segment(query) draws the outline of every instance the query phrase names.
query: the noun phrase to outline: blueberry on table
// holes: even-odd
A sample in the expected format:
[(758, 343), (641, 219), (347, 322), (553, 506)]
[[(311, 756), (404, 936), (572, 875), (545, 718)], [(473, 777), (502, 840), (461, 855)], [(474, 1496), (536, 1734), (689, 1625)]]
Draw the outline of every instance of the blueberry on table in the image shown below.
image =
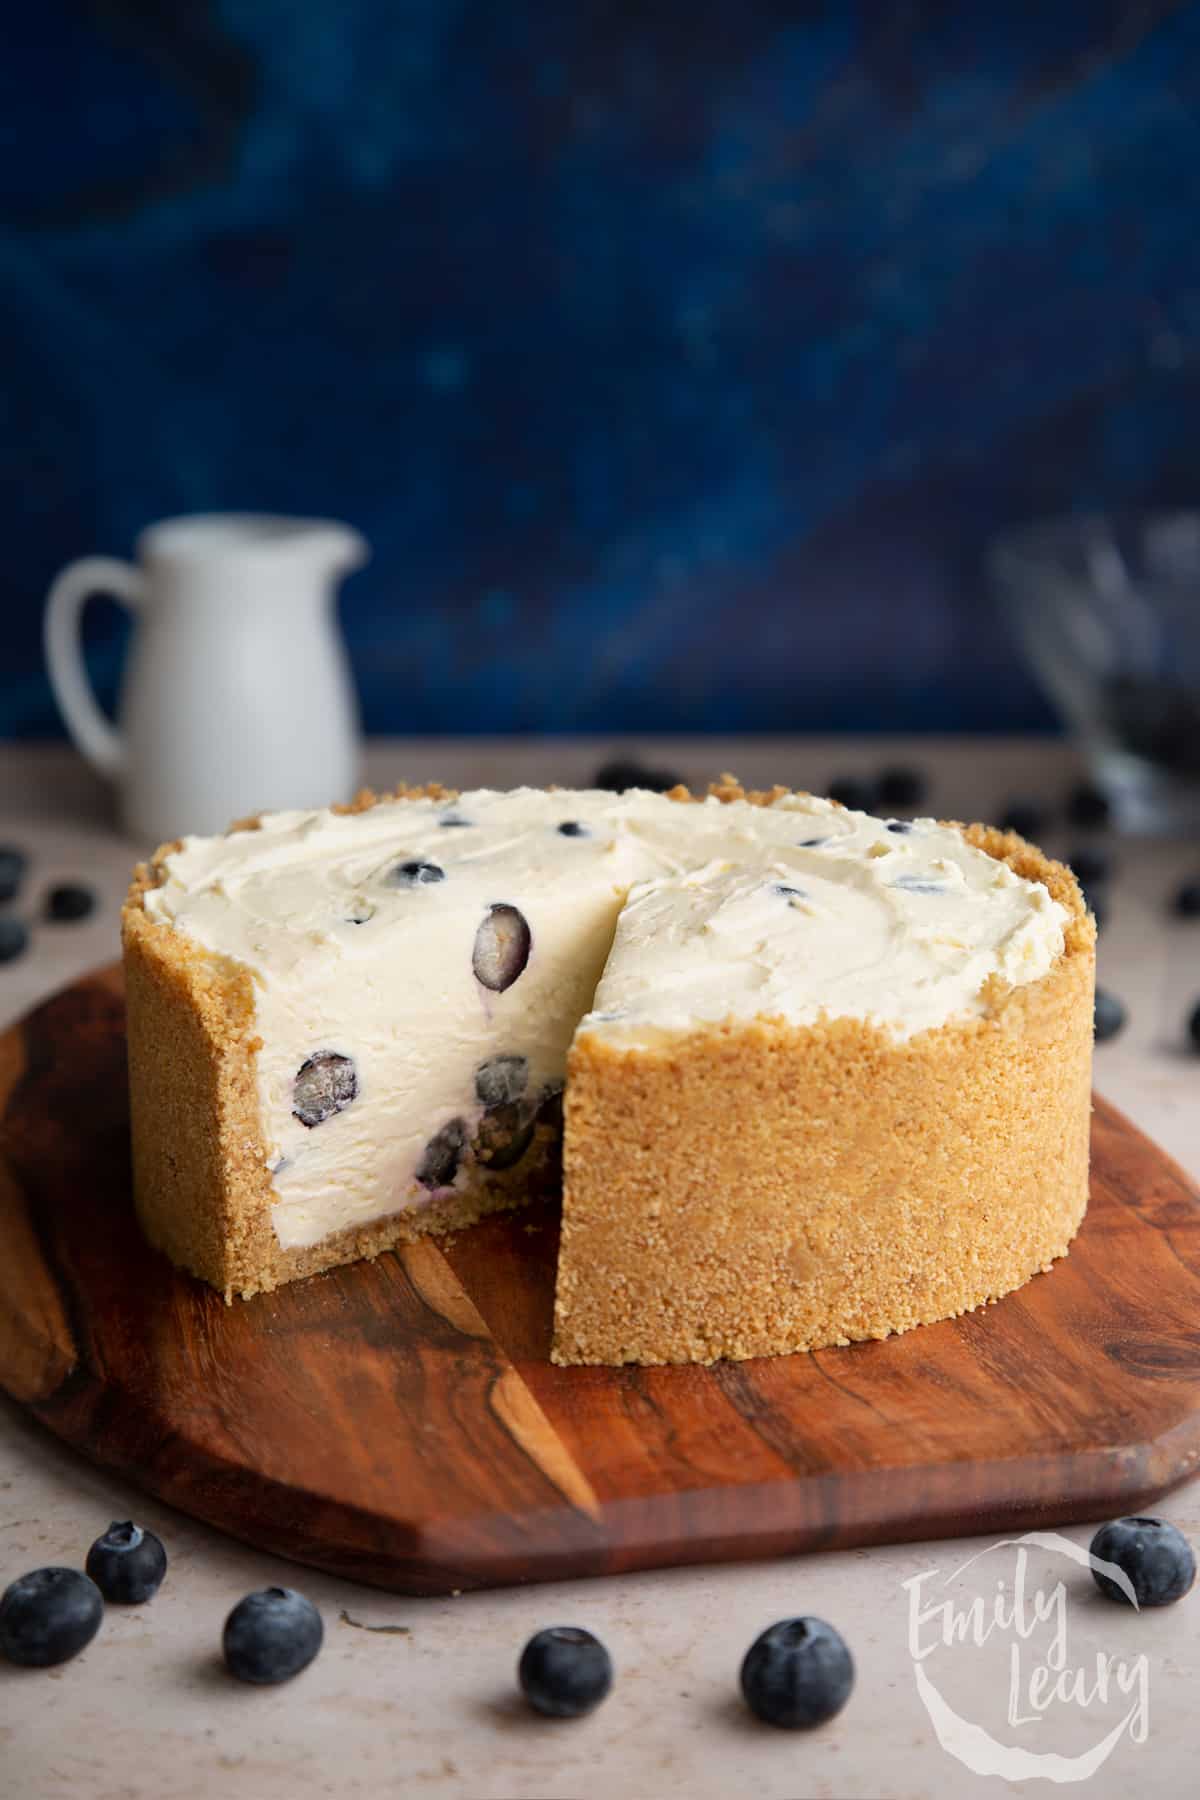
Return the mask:
[(1072, 789), (1067, 802), (1067, 816), (1072, 823), (1085, 827), (1098, 827), (1108, 824), (1111, 814), (1111, 805), (1105, 792), (1094, 783), (1085, 781), (1078, 784)]
[(1077, 847), (1069, 854), (1067, 861), (1081, 886), (1088, 889), (1107, 881), (1111, 873), (1111, 857), (1100, 847), (1083, 845)]
[(45, 916), (50, 922), (78, 922), (89, 916), (95, 908), (96, 898), (92, 889), (80, 884), (58, 884), (50, 889), (46, 897)]
[(274, 1685), (292, 1678), (314, 1661), (323, 1641), (323, 1623), (317, 1608), (300, 1592), (280, 1587), (271, 1587), (246, 1595), (229, 1614), (223, 1630), (223, 1652), (226, 1666), (237, 1679), (256, 1685)]
[(871, 812), (877, 803), (878, 795), (874, 783), (867, 777), (844, 775), (834, 779), (829, 785), (828, 796), (851, 811)]
[(491, 905), (477, 932), (473, 950), (473, 971), (481, 985), (493, 992), (504, 992), (518, 979), (527, 965), (532, 945), (532, 935), (526, 919), (516, 907), (506, 903)]
[(885, 805), (912, 810), (925, 800), (928, 789), (927, 779), (921, 771), (905, 766), (894, 766), (883, 769), (879, 776), (877, 786), (879, 800)]
[(769, 1627), (755, 1640), (743, 1660), (740, 1675), (742, 1693), (750, 1710), (763, 1722), (785, 1729), (811, 1729), (836, 1715), (847, 1702), (856, 1674), (852, 1657), (841, 1635), (830, 1625), (814, 1616), (785, 1619)]
[(1028, 840), (1035, 840), (1045, 831), (1048, 820), (1046, 812), (1033, 801), (1015, 800), (1008, 804), (1000, 820), (1000, 830), (1014, 833)]
[(0, 903), (6, 903), (15, 898), (19, 890), (26, 871), (27, 861), (26, 854), (14, 846), (5, 845), (0, 847)]
[[(1095, 1533), (1089, 1548), (1091, 1557), (1114, 1565), (1124, 1573), (1139, 1608), (1170, 1605), (1184, 1596), (1193, 1586), (1196, 1569), (1194, 1554), (1186, 1537), (1172, 1523), (1153, 1517), (1127, 1517), (1106, 1523)], [(1118, 1604), (1133, 1605), (1128, 1590), (1108, 1573), (1093, 1566), (1093, 1578), (1102, 1595)]]
[(0, 964), (12, 961), (24, 952), (28, 944), (28, 929), (24, 922), (18, 918), (7, 916), (0, 916)]
[(1106, 990), (1098, 988), (1095, 993), (1094, 1012), (1094, 1036), (1097, 1043), (1108, 1041), (1120, 1032), (1126, 1022), (1126, 1011), (1122, 1002)]
[(501, 1106), (519, 1100), (526, 1090), (529, 1072), (527, 1059), (523, 1055), (505, 1054), (491, 1057), (477, 1067), (475, 1075), (475, 1091), (480, 1104), (488, 1108)]
[(1200, 917), (1200, 880), (1190, 880), (1183, 883), (1175, 893), (1172, 903), (1172, 911), (1180, 918), (1192, 919)]
[(103, 1614), (103, 1600), (98, 1586), (82, 1571), (61, 1567), (46, 1567), (30, 1572), (11, 1583), (0, 1599), (0, 1652), (13, 1663), (29, 1667), (49, 1667), (69, 1660), (91, 1642), (99, 1628)]
[(408, 860), (393, 867), (386, 876), (384, 885), (394, 888), (411, 888), (439, 883), (446, 879), (445, 872), (439, 865), (427, 860)]
[(134, 1605), (144, 1603), (155, 1595), (165, 1576), (167, 1565), (165, 1549), (156, 1535), (129, 1521), (113, 1521), (105, 1533), (92, 1544), (86, 1562), (86, 1571), (108, 1602)]
[(466, 1125), (460, 1117), (448, 1122), (426, 1145), (416, 1170), (415, 1179), (423, 1186), (433, 1189), (449, 1186), (454, 1181), (467, 1139)]
[(604, 764), (594, 775), (594, 784), (598, 789), (620, 793), (634, 788), (654, 792), (665, 792), (680, 784), (680, 777), (671, 771), (646, 767), (635, 760), (618, 758)]
[(517, 1667), (520, 1688), (532, 1708), (547, 1717), (578, 1718), (592, 1711), (609, 1693), (614, 1675), (611, 1658), (605, 1646), (591, 1633), (580, 1627), (560, 1626), (540, 1630), (526, 1644)]
[(357, 1096), (357, 1079), (355, 1065), (351, 1058), (333, 1051), (318, 1051), (306, 1059), (296, 1075), (293, 1087), (293, 1116), (308, 1128), (314, 1128), (349, 1105)]

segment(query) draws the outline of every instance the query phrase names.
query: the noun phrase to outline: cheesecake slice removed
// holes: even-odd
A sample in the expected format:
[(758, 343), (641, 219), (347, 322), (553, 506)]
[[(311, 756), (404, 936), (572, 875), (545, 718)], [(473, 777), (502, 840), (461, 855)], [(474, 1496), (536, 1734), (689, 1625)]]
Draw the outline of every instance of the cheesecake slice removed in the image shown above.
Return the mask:
[(1094, 933), (1071, 875), (1013, 837), (925, 821), (879, 821), (785, 789), (750, 796), (727, 778), (706, 798), (568, 791), (407, 791), (342, 809), (264, 815), (218, 838), (182, 839), (137, 872), (124, 913), (135, 1200), (149, 1239), (228, 1296), (253, 1293), (558, 1190), (565, 1151), (564, 1215), (553, 1354), (562, 1362), (683, 1361), (764, 1354), (878, 1335), (962, 1310), (1009, 1290), (1065, 1251), (1085, 1206)]

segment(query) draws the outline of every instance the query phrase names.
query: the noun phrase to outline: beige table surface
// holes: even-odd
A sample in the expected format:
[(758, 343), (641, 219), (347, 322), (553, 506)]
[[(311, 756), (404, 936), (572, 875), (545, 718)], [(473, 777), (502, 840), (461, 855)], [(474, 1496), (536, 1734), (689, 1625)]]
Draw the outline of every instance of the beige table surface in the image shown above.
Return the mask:
[[(149, 1500), (83, 1462), (6, 1404), (0, 1405), (0, 1583), (40, 1563), (77, 1563), (109, 1518), (134, 1515), (160, 1532), (172, 1557), (168, 1582), (151, 1606), (109, 1612), (99, 1638), (76, 1661), (49, 1673), (0, 1669), (0, 1797), (135, 1796), (294, 1800), (310, 1795), (589, 1797), (861, 1796), (905, 1800), (1002, 1791), (1003, 1778), (973, 1774), (941, 1747), (916, 1689), (904, 1580), (926, 1569), (951, 1570), (986, 1541), (907, 1546), (437, 1600), (411, 1600), (349, 1585), (256, 1553)], [(728, 767), (750, 784), (786, 783), (821, 790), (833, 776), (903, 759), (931, 774), (930, 809), (941, 816), (992, 817), (1018, 793), (1058, 803), (1077, 772), (1069, 749), (1040, 741), (854, 740), (746, 740), (374, 742), (366, 760), (373, 783), (438, 778), (450, 784), (580, 783), (616, 749), (678, 769), (693, 785)], [(1164, 901), (1184, 873), (1200, 874), (1200, 845), (1120, 844), (1100, 958), (1102, 980), (1128, 1003), (1128, 1029), (1097, 1052), (1096, 1086), (1200, 1177), (1200, 1061), (1187, 1052), (1183, 1021), (1200, 991), (1200, 928), (1170, 921)], [(116, 915), (130, 864), (138, 850), (111, 828), (105, 793), (68, 750), (0, 746), (0, 839), (27, 846), (33, 865), (18, 911), (34, 911), (40, 890), (57, 879), (86, 878), (103, 902), (88, 923), (36, 927), (30, 954), (0, 969), (0, 1027), (62, 983), (116, 955)], [(1200, 1596), (1142, 1618), (1092, 1600), (1086, 1571), (1068, 1575), (1072, 1665), (1102, 1651), (1147, 1659), (1150, 1706), (1145, 1742), (1122, 1741), (1083, 1789), (1090, 1795), (1191, 1793), (1200, 1741)], [(858, 1659), (857, 1690), (840, 1718), (814, 1735), (778, 1733), (752, 1724), (735, 1699), (736, 1666), (753, 1635), (775, 1617), (811, 1611), (837, 1623)], [(242, 1688), (225, 1678), (214, 1657), (224, 1613), (244, 1590), (272, 1583), (299, 1584), (323, 1610), (328, 1633), (321, 1657), (300, 1679), (276, 1691)], [(613, 1696), (589, 1721), (564, 1725), (535, 1721), (513, 1702), (512, 1665), (527, 1634), (548, 1622), (584, 1622), (608, 1642), (620, 1670)], [(1004, 1741), (1071, 1756), (1097, 1740), (1122, 1712), (1055, 1703), (1038, 1725), (1005, 1726), (1006, 1665), (996, 1662), (997, 1642), (956, 1651), (947, 1678), (957, 1710)], [(1200, 1541), (1200, 1483), (1172, 1495), (1161, 1508)], [(1072, 1565), (1048, 1547), (1030, 1552), (1030, 1569), (1051, 1585)], [(362, 1623), (407, 1625), (408, 1635), (368, 1633), (339, 1621), (343, 1608)], [(1087, 834), (1053, 830), (1046, 846), (1062, 854)], [(968, 1574), (955, 1589), (965, 1603), (989, 1587)], [(1012, 1576), (997, 1551), (980, 1568)], [(1012, 1792), (1047, 1792), (1048, 1782), (1030, 1778)], [(1065, 1534), (1086, 1545), (1089, 1527)]]

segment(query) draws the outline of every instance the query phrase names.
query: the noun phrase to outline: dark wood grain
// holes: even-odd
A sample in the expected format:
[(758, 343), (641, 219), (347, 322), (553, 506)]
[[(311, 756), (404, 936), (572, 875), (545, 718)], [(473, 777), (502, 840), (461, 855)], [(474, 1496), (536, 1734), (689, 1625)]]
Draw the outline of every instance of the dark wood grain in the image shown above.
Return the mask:
[(1103, 1102), (1095, 1107), (1092, 1207), (1070, 1258), (997, 1306), (883, 1343), (705, 1369), (558, 1369), (548, 1361), (557, 1223), (549, 1207), (491, 1219), (445, 1245), (423, 1244), (229, 1307), (142, 1242), (130, 1203), (120, 971), (109, 970), (63, 991), (0, 1039), (0, 1383), (69, 1444), (186, 1511), (271, 1550), (384, 1587), (421, 1592), (1077, 1520), (1139, 1508), (1192, 1472), (1200, 1458), (1200, 1195), (1172, 1162)]

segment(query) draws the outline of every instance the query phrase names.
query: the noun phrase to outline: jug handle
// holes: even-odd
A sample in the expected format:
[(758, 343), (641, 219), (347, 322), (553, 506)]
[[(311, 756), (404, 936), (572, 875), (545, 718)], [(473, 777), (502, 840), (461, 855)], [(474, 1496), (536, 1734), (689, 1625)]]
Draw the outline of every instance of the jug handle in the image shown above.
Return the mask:
[(48, 592), (44, 622), (44, 647), (52, 688), (68, 729), (78, 749), (105, 775), (116, 775), (124, 764), (125, 748), (121, 735), (98, 706), (84, 662), (80, 624), (83, 607), (93, 593), (109, 595), (134, 612), (145, 598), (145, 579), (136, 566), (117, 559), (92, 555), (68, 565), (57, 577)]

